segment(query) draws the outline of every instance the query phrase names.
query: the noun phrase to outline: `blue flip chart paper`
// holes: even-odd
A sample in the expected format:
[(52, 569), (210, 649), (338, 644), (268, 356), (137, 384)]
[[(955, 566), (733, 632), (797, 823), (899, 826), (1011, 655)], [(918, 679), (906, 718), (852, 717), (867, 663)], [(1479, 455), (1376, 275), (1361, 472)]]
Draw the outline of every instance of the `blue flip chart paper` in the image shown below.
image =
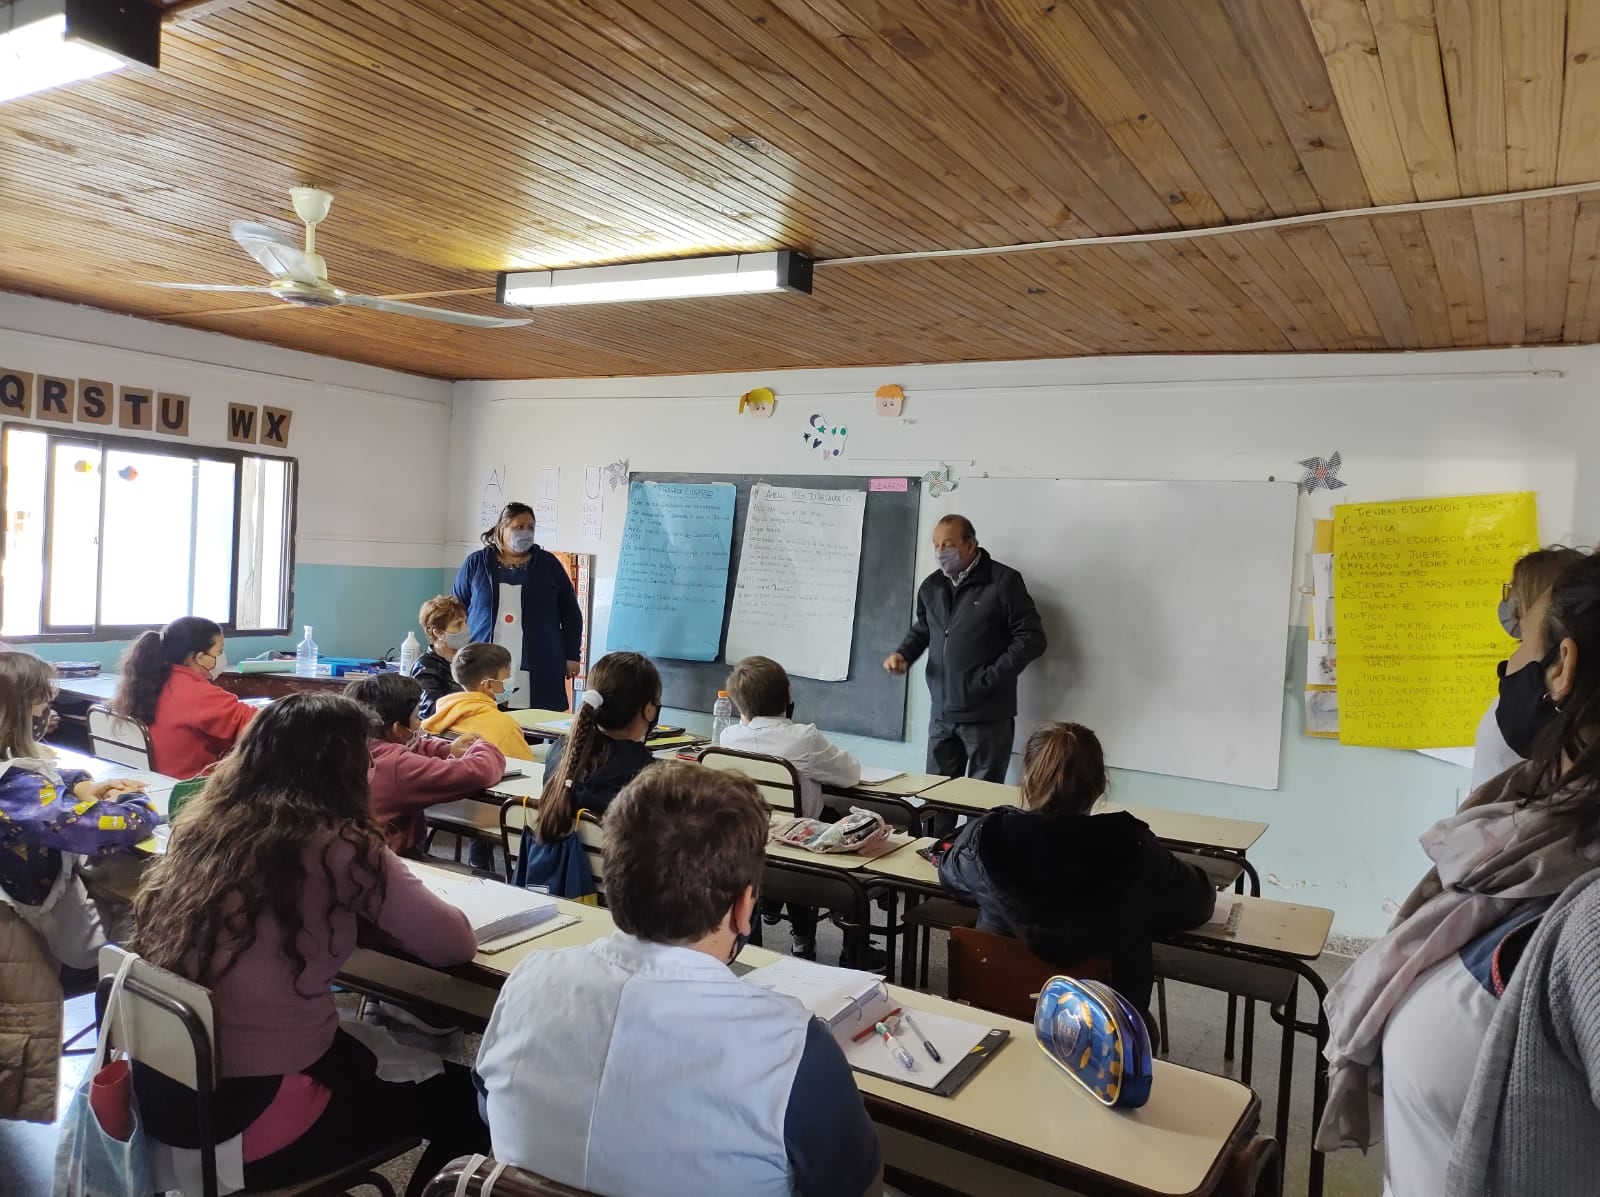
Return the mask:
[(718, 656), (727, 595), (736, 490), (730, 483), (696, 484), (632, 481), (607, 638), (607, 650), (632, 650), (651, 656), (709, 662)]

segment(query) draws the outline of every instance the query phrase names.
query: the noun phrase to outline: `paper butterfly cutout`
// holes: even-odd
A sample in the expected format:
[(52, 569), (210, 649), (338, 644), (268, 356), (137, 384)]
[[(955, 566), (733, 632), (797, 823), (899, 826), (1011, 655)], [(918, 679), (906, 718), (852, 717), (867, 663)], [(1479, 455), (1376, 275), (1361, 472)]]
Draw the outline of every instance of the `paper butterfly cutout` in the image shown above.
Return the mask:
[(610, 489), (614, 490), (628, 481), (630, 471), (628, 459), (621, 459), (608, 464), (604, 467), (605, 473)]
[(1330, 490), (1346, 487), (1347, 483), (1336, 477), (1342, 463), (1340, 453), (1336, 451), (1326, 460), (1316, 457), (1305, 459), (1299, 462), (1307, 471), (1298, 484), (1302, 492), (1309, 494), (1320, 488)]
[(802, 431), (802, 438), (808, 449), (817, 451), (822, 459), (826, 461), (841, 456), (848, 434), (848, 429), (844, 426), (829, 426), (821, 414), (812, 414), (807, 429)]

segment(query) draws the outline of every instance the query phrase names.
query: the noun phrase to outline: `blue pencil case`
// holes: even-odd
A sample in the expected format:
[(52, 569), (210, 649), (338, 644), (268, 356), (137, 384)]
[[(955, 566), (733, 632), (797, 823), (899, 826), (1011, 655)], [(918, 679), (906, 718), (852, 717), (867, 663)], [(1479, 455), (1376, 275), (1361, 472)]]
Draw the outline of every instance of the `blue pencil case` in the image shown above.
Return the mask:
[(1098, 982), (1058, 976), (1051, 979), (1039, 995), (1034, 1022), (1037, 1040), (1047, 1055), (1103, 1105), (1128, 1109), (1137, 1108), (1148, 1102), (1153, 1078), (1153, 1055), (1148, 1029), (1141, 1015), (1116, 991)]

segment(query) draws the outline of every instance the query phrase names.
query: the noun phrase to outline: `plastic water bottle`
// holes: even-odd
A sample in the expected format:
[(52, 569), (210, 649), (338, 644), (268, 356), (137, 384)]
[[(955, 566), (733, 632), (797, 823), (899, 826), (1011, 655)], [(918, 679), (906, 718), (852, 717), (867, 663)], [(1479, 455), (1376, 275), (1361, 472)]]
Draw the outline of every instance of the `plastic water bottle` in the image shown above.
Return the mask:
[(295, 675), (303, 677), (318, 677), (318, 647), (313, 638), (313, 630), (311, 625), (304, 625), (304, 639), (297, 645)]
[(733, 703), (728, 691), (720, 689), (712, 711), (712, 729), (711, 738), (713, 744), (720, 744), (723, 731), (736, 722)]
[(399, 662), (399, 671), (403, 674), (409, 676), (413, 667), (421, 652), (421, 647), (413, 632), (409, 631), (400, 649)]

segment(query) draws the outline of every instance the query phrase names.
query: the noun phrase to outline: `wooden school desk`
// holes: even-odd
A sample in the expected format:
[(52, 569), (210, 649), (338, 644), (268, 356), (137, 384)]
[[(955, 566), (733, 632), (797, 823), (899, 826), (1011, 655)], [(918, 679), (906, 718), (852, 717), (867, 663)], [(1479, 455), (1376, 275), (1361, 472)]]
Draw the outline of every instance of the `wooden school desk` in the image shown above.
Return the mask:
[(61, 694), (82, 699), (90, 703), (109, 704), (113, 698), (120, 679), (118, 674), (101, 673), (93, 677), (70, 677), (57, 679), (58, 689)]
[[(1107, 1110), (1066, 1077), (1036, 1045), (1029, 1025), (891, 986), (900, 1005), (1008, 1029), (1013, 1037), (954, 1098), (943, 1098), (865, 1074), (855, 1075), (891, 1166), (973, 1193), (1004, 1193), (1027, 1197), (1072, 1193), (1134, 1195), (1213, 1194), (1229, 1162), (1254, 1133), (1259, 1117), (1258, 1098), (1239, 1082), (1158, 1061), (1150, 1104), (1133, 1113)], [(445, 973), (366, 948), (355, 953), (339, 980), (352, 988), (395, 1000), (420, 1001), (434, 1011), (482, 1024), (505, 977), (526, 955), (601, 939), (614, 929), (610, 914), (602, 909), (563, 903), (580, 915), (580, 923), (495, 954), (480, 954), (471, 964)], [(758, 968), (779, 958), (773, 953), (747, 946), (739, 963)]]
[[(1280, 1061), (1276, 1137), (1287, 1152), (1289, 1102), (1292, 1092), (1292, 1031), (1313, 1036), (1317, 1050), (1313, 1086), (1312, 1127), (1318, 1125), (1327, 1096), (1327, 1063), (1323, 1053), (1329, 1033), (1324, 1006), (1327, 987), (1310, 963), (1321, 956), (1332, 924), (1332, 910), (1230, 893), (1221, 899), (1235, 902), (1240, 914), (1231, 929), (1211, 927), (1176, 933), (1167, 942), (1173, 945), (1298, 976), (1309, 984), (1317, 1001), (1315, 1022), (1296, 1021), (1295, 988), (1290, 990), (1283, 1015), (1285, 1027), (1284, 1048)], [(936, 867), (917, 851), (937, 841), (927, 838), (863, 866), (865, 877), (905, 894), (908, 905), (920, 896), (943, 896)], [(916, 940), (908, 929), (902, 949), (902, 981), (914, 980), (916, 965)], [(1313, 1150), (1310, 1161), (1310, 1197), (1321, 1197), (1324, 1157)]]

